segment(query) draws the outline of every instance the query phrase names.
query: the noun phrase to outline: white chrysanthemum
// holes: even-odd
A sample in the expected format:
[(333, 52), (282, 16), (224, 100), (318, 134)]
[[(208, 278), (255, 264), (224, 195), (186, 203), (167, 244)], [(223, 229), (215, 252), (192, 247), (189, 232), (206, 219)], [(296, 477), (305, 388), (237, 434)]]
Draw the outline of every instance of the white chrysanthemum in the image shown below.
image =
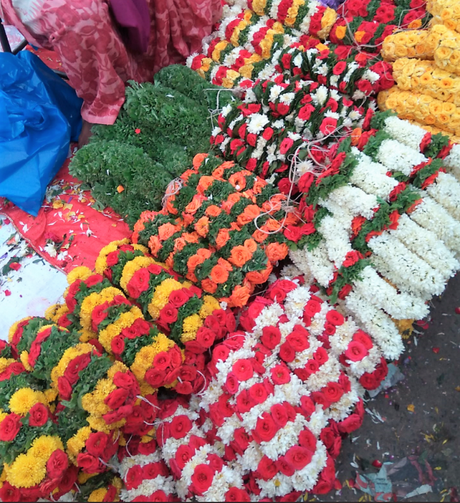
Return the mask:
[(256, 113), (251, 115), (248, 123), (248, 127), (247, 131), (250, 133), (255, 134), (259, 134), (269, 122), (269, 120), (267, 116), (262, 114)]
[(444, 160), (444, 164), (449, 170), (451, 174), (455, 176), (456, 179), (460, 181), (460, 144), (454, 144), (448, 156)]
[(416, 150), (403, 144), (396, 140), (386, 139), (381, 144), (377, 152), (375, 160), (386, 166), (392, 172), (401, 171), (404, 175), (409, 176), (415, 166), (428, 160), (425, 156)]
[[(321, 201), (322, 205), (329, 209), (328, 204), (331, 202), (342, 208), (353, 216), (362, 216), (370, 220), (374, 215), (373, 209), (377, 207), (378, 205), (377, 197), (373, 194), (368, 194), (358, 187), (350, 185), (346, 185), (336, 189), (330, 193), (328, 199), (325, 201)], [(330, 211), (334, 211), (331, 208)]]
[(427, 193), (449, 212), (457, 221), (460, 220), (460, 185), (453, 175), (447, 173), (439, 172), (435, 182), (426, 189)]
[(392, 116), (385, 119), (384, 131), (390, 135), (395, 140), (397, 140), (417, 151), (420, 151), (420, 145), (427, 132), (426, 130), (416, 125), (414, 125), (405, 120), (400, 119), (396, 116)]

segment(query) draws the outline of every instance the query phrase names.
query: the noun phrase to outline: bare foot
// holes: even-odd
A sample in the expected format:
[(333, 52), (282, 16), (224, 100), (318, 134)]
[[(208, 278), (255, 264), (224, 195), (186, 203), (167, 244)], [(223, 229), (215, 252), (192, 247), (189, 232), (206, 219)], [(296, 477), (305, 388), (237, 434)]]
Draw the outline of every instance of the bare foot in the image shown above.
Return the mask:
[(79, 134), (78, 147), (79, 149), (88, 144), (89, 140), (92, 135), (91, 128), (92, 128), (92, 124), (84, 120), (83, 119), (82, 129), (80, 135)]

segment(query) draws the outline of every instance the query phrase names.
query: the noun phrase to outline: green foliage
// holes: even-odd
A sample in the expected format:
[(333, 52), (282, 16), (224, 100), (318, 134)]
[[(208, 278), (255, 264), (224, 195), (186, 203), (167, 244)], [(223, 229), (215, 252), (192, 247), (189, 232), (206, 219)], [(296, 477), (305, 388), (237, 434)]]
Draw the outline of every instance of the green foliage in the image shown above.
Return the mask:
[(159, 211), (168, 183), (190, 167), (195, 154), (209, 151), (209, 140), (213, 126), (211, 112), (235, 100), (232, 93), (218, 92), (221, 88), (208, 83), (190, 69), (180, 65), (174, 65), (160, 71), (155, 77), (155, 83), (140, 84), (132, 81), (126, 91), (126, 100), (114, 125), (95, 125), (92, 129), (93, 135), (89, 144), (78, 151), (72, 160), (69, 170), (71, 174), (89, 184), (99, 209), (110, 206), (123, 217), (132, 228), (141, 212), (147, 210)]

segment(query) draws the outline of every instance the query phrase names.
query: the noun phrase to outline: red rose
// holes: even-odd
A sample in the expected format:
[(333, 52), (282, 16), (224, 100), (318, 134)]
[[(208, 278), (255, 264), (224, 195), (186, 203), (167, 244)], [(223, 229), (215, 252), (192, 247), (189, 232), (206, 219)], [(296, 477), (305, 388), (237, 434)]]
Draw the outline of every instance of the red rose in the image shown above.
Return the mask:
[[(330, 322), (326, 320), (324, 327), (324, 331), (322, 335), (326, 338), (323, 340), (323, 344), (326, 349), (330, 349), (329, 336), (335, 334), (336, 330), (336, 326)], [(319, 340), (319, 335), (318, 338)]]
[(196, 341), (204, 348), (209, 348), (213, 345), (215, 338), (215, 332), (214, 332), (208, 328), (202, 326), (198, 330), (196, 336)]
[(195, 469), (191, 479), (193, 486), (193, 492), (197, 494), (197, 495), (201, 495), (208, 490), (212, 483), (214, 474), (212, 469), (208, 466), (204, 464), (199, 464)]
[(288, 421), (288, 416), (286, 410), (284, 406), (280, 404), (275, 404), (270, 408), (270, 412), (274, 422), (280, 428), (284, 428)]
[(227, 391), (227, 392), (231, 394), (235, 394), (238, 391), (239, 387), (239, 381), (236, 375), (232, 372), (230, 372), (227, 376), (227, 378), (224, 387)]
[(361, 360), (368, 355), (368, 351), (362, 343), (352, 340), (349, 344), (344, 354), (347, 359), (356, 362)]
[(81, 468), (83, 472), (88, 473), (103, 473), (107, 468), (101, 463), (100, 463), (99, 459), (89, 454), (85, 453), (79, 453), (77, 457), (77, 466)]
[(158, 369), (151, 368), (146, 372), (144, 377), (145, 381), (149, 384), (154, 388), (158, 388), (163, 385), (165, 376), (164, 371), (162, 371)]
[(134, 273), (132, 277), (129, 281), (127, 285), (127, 291), (130, 297), (136, 299), (145, 291), (149, 288), (150, 278), (153, 274), (146, 268), (141, 268)]
[(113, 382), (117, 387), (126, 389), (133, 392), (135, 395), (139, 394), (139, 386), (137, 381), (133, 374), (129, 371), (125, 372), (117, 372), (113, 378)]
[(293, 446), (286, 452), (285, 457), (286, 462), (292, 466), (296, 470), (300, 470), (309, 464), (313, 456), (313, 452), (305, 447), (297, 446)]
[(294, 476), (295, 470), (286, 460), (284, 456), (283, 456), (278, 459), (276, 463), (278, 468), (281, 473), (291, 478), (293, 474)]
[(316, 408), (315, 407), (313, 400), (309, 397), (305, 395), (303, 396), (302, 396), (300, 401), (301, 407), (303, 411), (307, 417), (307, 419), (314, 413)]
[(255, 403), (260, 404), (264, 402), (267, 398), (268, 394), (267, 391), (265, 387), (262, 383), (256, 383), (248, 390), (249, 394), (254, 401)]
[(336, 75), (340, 75), (347, 67), (346, 62), (342, 61), (340, 61), (334, 66), (333, 70), (333, 74)]
[(111, 342), (111, 347), (112, 351), (115, 355), (120, 356), (123, 352), (125, 348), (125, 344), (124, 339), (122, 335), (117, 335), (119, 336), (114, 337)]
[(137, 489), (144, 479), (142, 467), (138, 465), (134, 465), (133, 467), (129, 469), (125, 477), (126, 490)]
[(237, 488), (238, 487), (231, 487), (225, 494), (225, 501), (228, 502), (250, 502), (251, 500), (249, 495), (245, 490)]
[(21, 422), (20, 421), (21, 417), (16, 414), (12, 413), (7, 415), (0, 424), (0, 440), (6, 442), (13, 441), (20, 430), (21, 426)]
[(299, 437), (299, 444), (303, 447), (308, 449), (310, 451), (315, 453), (316, 449), (317, 440), (314, 434), (308, 429), (305, 429), (300, 432)]
[(165, 327), (167, 327), (171, 324), (177, 321), (178, 315), (178, 310), (172, 306), (168, 304), (160, 311), (160, 315), (158, 320), (157, 323)]
[(60, 449), (56, 449), (52, 454), (48, 460), (46, 464), (47, 476), (51, 479), (60, 479), (63, 475), (63, 474), (67, 469), (69, 464), (67, 455)]
[(291, 362), (295, 359), (296, 355), (296, 352), (288, 342), (284, 342), (280, 347), (279, 355), (282, 360), (286, 362)]
[(213, 361), (226, 361), (230, 352), (230, 350), (227, 346), (223, 344), (220, 344), (213, 349), (212, 358)]
[(296, 352), (301, 352), (309, 348), (308, 336), (308, 332), (300, 325), (296, 325), (293, 330), (292, 333), (287, 336), (286, 341)]
[(309, 376), (315, 373), (319, 370), (319, 363), (314, 359), (310, 359), (305, 365), (304, 370), (308, 373), (308, 377), (306, 378), (307, 380)]
[(319, 128), (323, 135), (327, 136), (335, 132), (335, 131), (337, 127), (337, 120), (333, 118), (329, 117), (325, 117), (327, 118), (324, 118)]
[(316, 360), (317, 361), (319, 365), (321, 365), (328, 361), (329, 356), (327, 352), (323, 347), (319, 347), (315, 352), (313, 356), (314, 360)]
[(243, 390), (242, 392), (238, 394), (237, 398), (236, 402), (237, 401), (236, 405), (238, 412), (243, 413), (249, 412), (254, 406), (255, 402), (249, 393), (248, 390)]
[(79, 355), (70, 361), (65, 371), (64, 376), (68, 381), (70, 385), (74, 384), (79, 378), (79, 372), (85, 369), (89, 364), (91, 360), (91, 353), (84, 353), (86, 354)]
[(172, 420), (170, 424), (170, 433), (173, 438), (178, 439), (185, 437), (192, 427), (192, 423), (190, 419), (185, 415), (179, 415)]
[(178, 309), (180, 307), (186, 303), (191, 297), (189, 290), (186, 288), (184, 288), (180, 290), (176, 290), (171, 293), (169, 297), (168, 302), (171, 306)]
[(186, 445), (181, 445), (177, 450), (176, 452), (175, 459), (177, 463), (179, 469), (182, 470), (188, 461), (193, 457), (194, 453), (194, 451), (190, 446)]
[(377, 389), (381, 382), (381, 379), (373, 373), (365, 373), (360, 377), (359, 381), (362, 386), (366, 389), (368, 390), (372, 390)]
[(326, 427), (325, 429), (324, 427), (320, 434), (320, 438), (321, 440), (328, 449), (333, 446), (336, 437), (336, 433), (334, 431), (331, 427)]
[(329, 402), (334, 403), (340, 400), (340, 399), (343, 395), (343, 390), (341, 386), (337, 383), (333, 382), (329, 382), (326, 387), (322, 388), (322, 391), (324, 395)]
[(109, 439), (108, 435), (102, 432), (93, 432), (89, 437), (85, 444), (88, 453), (97, 458), (104, 457), (104, 454), (107, 448), (108, 441)]
[(253, 377), (254, 371), (250, 360), (246, 359), (241, 359), (234, 363), (232, 367), (233, 373), (239, 381), (245, 381)]
[(273, 478), (277, 473), (277, 468), (276, 463), (264, 455), (257, 466), (257, 470), (263, 480), (269, 480)]
[(29, 411), (29, 425), (33, 427), (37, 427), (42, 426), (48, 421), (48, 410), (42, 403), (36, 403)]
[(283, 364), (279, 364), (277, 365), (271, 369), (271, 377), (274, 384), (278, 385), (285, 384), (289, 382), (290, 382), (290, 378), (291, 378), (289, 369)]
[(373, 345), (372, 338), (371, 340), (370, 336), (363, 331), (359, 329), (353, 336), (353, 341), (355, 341), (361, 343), (365, 348), (369, 350), (372, 349)]
[(239, 447), (242, 451), (245, 451), (249, 444), (251, 440), (251, 439), (244, 428), (239, 428), (234, 431), (234, 440)]
[(0, 500), (3, 502), (19, 502), (21, 499), (21, 491), (17, 488), (11, 485), (9, 482), (5, 481), (0, 489)]
[(58, 378), (58, 390), (61, 400), (70, 400), (72, 393), (72, 387), (69, 382), (64, 376)]
[(321, 405), (324, 410), (330, 406), (330, 402), (326, 399), (325, 395), (321, 392), (312, 392), (311, 395), (312, 400), (317, 404)]
[(104, 403), (113, 410), (117, 409), (123, 405), (128, 397), (129, 393), (127, 389), (118, 388), (113, 391), (104, 399)]
[(131, 405), (124, 405), (115, 411), (107, 413), (102, 416), (104, 420), (107, 424), (112, 424), (119, 421), (124, 418), (126, 418), (131, 415), (133, 410), (133, 406)]
[(312, 317), (316, 314), (321, 311), (321, 303), (316, 300), (314, 300), (310, 299), (305, 306), (304, 310), (304, 314), (305, 314), (310, 317)]
[(344, 322), (344, 316), (335, 310), (331, 310), (326, 313), (326, 320), (336, 326), (342, 325)]
[(103, 281), (103, 277), (101, 275), (97, 274), (94, 274), (92, 275), (84, 281), (84, 282), (88, 288), (90, 288), (95, 285)]
[(157, 369), (162, 371), (166, 370), (169, 366), (171, 362), (171, 358), (170, 357), (169, 352), (163, 352), (157, 354), (154, 358), (153, 363), (153, 367)]
[(272, 326), (268, 326), (263, 328), (262, 335), (260, 339), (262, 343), (269, 349), (273, 349), (280, 343), (281, 339), (281, 333), (278, 327)]
[(265, 442), (270, 441), (276, 434), (279, 429), (272, 418), (268, 413), (264, 413), (261, 418), (259, 417), (257, 421), (256, 426), (253, 432), (254, 439), (259, 443), (264, 441)]

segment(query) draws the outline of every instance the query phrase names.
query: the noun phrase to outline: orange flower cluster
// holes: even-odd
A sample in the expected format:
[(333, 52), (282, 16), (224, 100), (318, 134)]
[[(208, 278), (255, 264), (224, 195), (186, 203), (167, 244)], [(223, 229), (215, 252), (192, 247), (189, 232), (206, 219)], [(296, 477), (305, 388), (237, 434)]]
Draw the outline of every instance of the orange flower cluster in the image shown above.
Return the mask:
[(256, 285), (266, 283), (275, 263), (285, 258), (288, 252), (288, 240), (281, 231), (285, 227), (294, 226), (299, 222), (295, 212), (287, 212), (283, 208), (287, 198), (263, 180), (231, 162), (222, 162), (205, 154), (200, 154), (194, 158), (194, 166), (182, 175), (180, 185), (173, 189), (162, 212), (144, 212), (134, 228), (133, 242), (148, 245), (154, 258), (164, 262), (175, 271), (198, 285), (206, 292), (214, 295), (228, 303), (232, 307), (241, 307), (246, 304)]

